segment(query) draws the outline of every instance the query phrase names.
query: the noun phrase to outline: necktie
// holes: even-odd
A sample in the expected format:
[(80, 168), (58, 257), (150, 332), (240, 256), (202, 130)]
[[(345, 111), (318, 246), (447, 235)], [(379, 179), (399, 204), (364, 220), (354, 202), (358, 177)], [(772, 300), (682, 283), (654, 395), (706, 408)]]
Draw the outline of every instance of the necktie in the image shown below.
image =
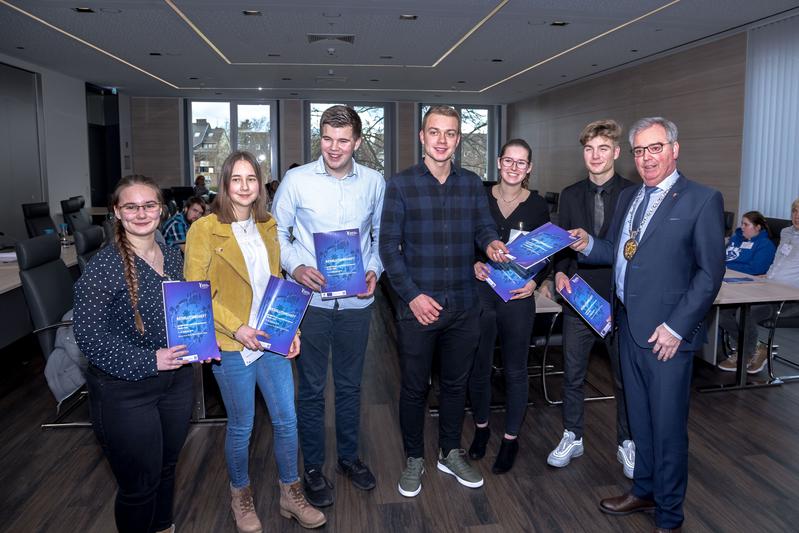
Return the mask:
[(594, 205), (594, 235), (598, 235), (601, 231), (604, 221), (604, 202), (603, 197), (604, 189), (600, 187), (595, 188)]
[[(645, 186), (645, 192), (644, 197), (638, 206), (633, 218), (632, 225), (632, 231), (636, 231), (641, 223), (646, 208), (649, 202), (651, 196), (658, 188), (654, 186)], [(640, 234), (636, 240), (640, 241)]]

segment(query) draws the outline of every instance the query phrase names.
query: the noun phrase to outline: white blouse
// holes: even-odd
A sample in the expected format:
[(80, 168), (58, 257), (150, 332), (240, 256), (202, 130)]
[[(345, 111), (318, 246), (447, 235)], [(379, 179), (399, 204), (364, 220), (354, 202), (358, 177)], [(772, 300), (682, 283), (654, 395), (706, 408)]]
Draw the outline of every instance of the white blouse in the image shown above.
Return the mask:
[[(249, 327), (257, 328), (256, 320), (259, 308), (270, 277), (270, 270), (269, 259), (265, 245), (252, 217), (245, 221), (231, 223), (232, 230), (244, 258), (247, 269), (252, 291), (252, 301), (248, 323)], [(263, 353), (249, 350), (245, 348), (242, 353), (246, 360), (250, 357), (257, 356)]]

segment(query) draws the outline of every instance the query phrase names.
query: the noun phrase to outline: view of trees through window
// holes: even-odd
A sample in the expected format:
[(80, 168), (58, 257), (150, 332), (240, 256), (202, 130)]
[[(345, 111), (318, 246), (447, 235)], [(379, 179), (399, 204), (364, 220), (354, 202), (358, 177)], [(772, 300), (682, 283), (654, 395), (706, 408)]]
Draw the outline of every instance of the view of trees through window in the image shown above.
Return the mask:
[[(267, 104), (237, 104), (229, 102), (195, 102), (191, 103), (192, 122), (190, 131), (193, 168), (192, 185), (196, 176), (203, 175), (210, 190), (217, 191), (222, 164), (233, 149), (234, 140), (237, 149), (251, 152), (260, 163), (265, 182), (271, 181), (272, 172), (272, 151), (271, 106)], [(237, 125), (231, 130), (232, 120)]]
[[(354, 157), (359, 163), (385, 174), (386, 157), (385, 144), (385, 105), (352, 105), (353, 109), (359, 114), (362, 122), (362, 143)], [(320, 121), (322, 113), (328, 108), (334, 105), (340, 105), (333, 103), (323, 103), (311, 102), (310, 107), (309, 119), (310, 143), (310, 155), (312, 160), (318, 159), (321, 155), (320, 146)]]
[[(459, 165), (478, 174), (484, 180), (490, 179), (493, 175), (489, 162), (494, 159), (489, 149), (489, 120), (490, 116), (489, 109), (485, 108), (454, 106), (461, 116), (461, 141), (454, 157)], [(422, 123), (422, 119), (431, 105), (421, 105), (420, 110), (420, 126)]]

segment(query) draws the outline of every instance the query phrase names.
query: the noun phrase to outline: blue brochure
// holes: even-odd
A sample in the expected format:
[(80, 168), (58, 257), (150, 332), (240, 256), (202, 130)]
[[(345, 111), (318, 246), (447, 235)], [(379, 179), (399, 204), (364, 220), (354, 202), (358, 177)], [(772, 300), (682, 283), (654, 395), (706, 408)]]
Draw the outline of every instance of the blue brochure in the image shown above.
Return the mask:
[(497, 263), (490, 261), (486, 264), (490, 273), (486, 281), (502, 300), (506, 302), (510, 300), (513, 296), (511, 290), (522, 288), (539, 272), (548, 265), (548, 260), (543, 260), (529, 269), (524, 269), (519, 267), (512, 263)]
[(568, 246), (578, 239), (572, 236), (565, 230), (549, 222), (524, 235), (518, 237), (507, 245), (509, 252), (507, 257), (520, 266), (527, 269)]
[(294, 282), (273, 276), (270, 276), (257, 316), (257, 329), (269, 333), (269, 338), (259, 337), (262, 345), (265, 349), (284, 356), (288, 354), (291, 343), (300, 324), (311, 299), (312, 291)]
[(570, 280), (572, 293), (565, 291), (559, 291), (564, 300), (568, 302), (577, 312), (603, 339), (611, 329), (612, 325), (611, 310), (610, 304), (603, 298), (576, 273)]
[(213, 358), (219, 358), (220, 354), (215, 335), (211, 293), (209, 281), (167, 281), (162, 284), (167, 340), (167, 346), (186, 345), (189, 354), (180, 359), (192, 362), (197, 362)]
[(321, 233), (314, 233), (314, 242), (317, 264), (317, 268), (325, 278), (326, 282), (321, 291), (321, 299), (330, 299), (353, 296), (367, 292), (359, 231), (357, 228)]

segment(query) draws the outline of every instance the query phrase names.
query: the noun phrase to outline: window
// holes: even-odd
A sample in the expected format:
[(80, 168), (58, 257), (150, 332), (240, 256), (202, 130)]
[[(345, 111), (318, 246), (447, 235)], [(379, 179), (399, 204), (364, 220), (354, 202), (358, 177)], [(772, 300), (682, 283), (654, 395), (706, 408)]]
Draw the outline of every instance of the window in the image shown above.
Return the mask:
[[(497, 156), (498, 149), (496, 119), (496, 110), (492, 107), (478, 107), (454, 105), (453, 107), (461, 114), (461, 140), (455, 154), (456, 164), (474, 172), (485, 181), (496, 179), (496, 166), (494, 162)], [(420, 105), (419, 123), (421, 128), (422, 120), (430, 105)], [(420, 145), (420, 160), (422, 154)]]
[[(373, 169), (384, 175), (393, 173), (392, 155), (388, 138), (390, 130), (391, 112), (389, 106), (382, 104), (349, 104), (359, 114), (362, 124), (362, 144), (354, 156), (357, 162)], [(306, 144), (309, 148), (305, 159), (309, 161), (318, 159), (321, 155), (320, 146), (320, 130), (319, 125), (322, 114), (330, 106), (343, 104), (309, 102), (307, 116), (309, 117)]]
[(251, 103), (190, 101), (191, 121), (190, 127), (191, 181), (192, 185), (196, 176), (202, 174), (206, 179), (206, 186), (211, 190), (217, 190), (222, 164), (227, 156), (234, 150), (245, 150), (251, 152), (259, 162), (265, 182), (269, 182), (276, 171), (276, 132), (272, 130), (274, 103)]

